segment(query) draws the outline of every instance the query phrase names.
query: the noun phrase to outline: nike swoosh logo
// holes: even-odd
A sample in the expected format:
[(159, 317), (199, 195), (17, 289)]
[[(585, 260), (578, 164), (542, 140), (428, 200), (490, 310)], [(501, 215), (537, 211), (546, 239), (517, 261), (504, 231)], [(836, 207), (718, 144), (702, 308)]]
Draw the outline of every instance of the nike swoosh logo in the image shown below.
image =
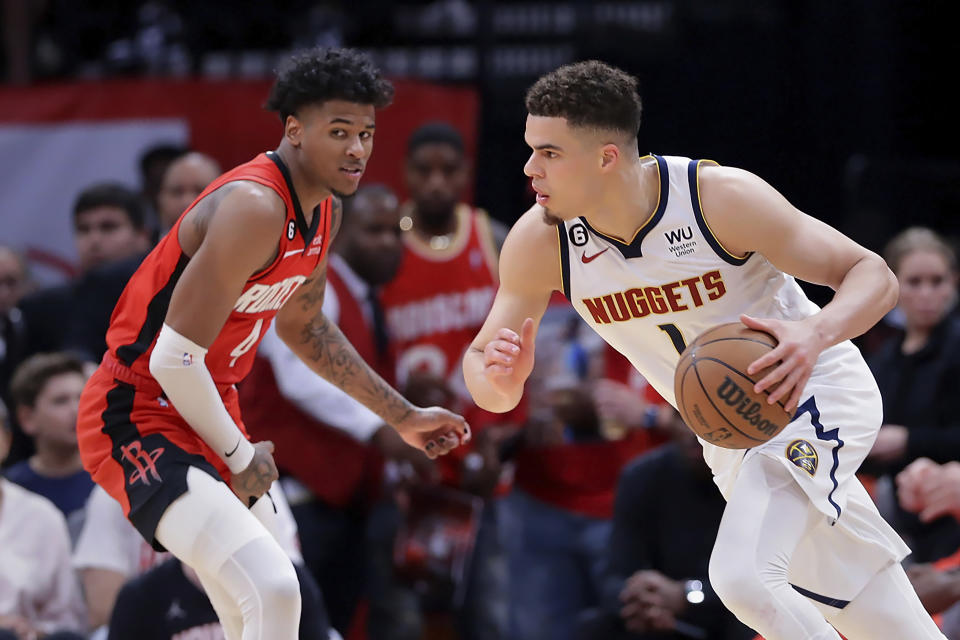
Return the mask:
[(225, 457), (230, 457), (236, 452), (238, 448), (240, 443), (240, 439), (239, 438), (234, 448), (229, 452), (225, 452)]
[(300, 254), (302, 253), (302, 249), (298, 249), (296, 250), (288, 251), (284, 253), (283, 257), (284, 259), (293, 255)]
[(601, 255), (607, 251), (610, 248), (608, 247), (593, 255), (588, 257), (584, 252), (581, 257), (583, 264), (587, 264), (594, 260)]

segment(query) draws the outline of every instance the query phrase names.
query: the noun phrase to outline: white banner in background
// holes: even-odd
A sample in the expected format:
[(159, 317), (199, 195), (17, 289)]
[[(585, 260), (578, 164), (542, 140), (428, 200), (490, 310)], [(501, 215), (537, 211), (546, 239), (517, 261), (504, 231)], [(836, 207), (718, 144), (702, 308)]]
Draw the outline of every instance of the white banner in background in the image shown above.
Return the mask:
[[(72, 264), (76, 258), (72, 236), (72, 210), (75, 199), (80, 191), (96, 182), (109, 181), (119, 182), (136, 190), (140, 189), (139, 160), (142, 152), (159, 143), (186, 145), (189, 140), (189, 127), (186, 119), (170, 118), (166, 119), (117, 120), (40, 124), (0, 124), (0, 242), (26, 252), (41, 253)], [(42, 285), (64, 279), (64, 273), (40, 261), (33, 261), (33, 277)]]

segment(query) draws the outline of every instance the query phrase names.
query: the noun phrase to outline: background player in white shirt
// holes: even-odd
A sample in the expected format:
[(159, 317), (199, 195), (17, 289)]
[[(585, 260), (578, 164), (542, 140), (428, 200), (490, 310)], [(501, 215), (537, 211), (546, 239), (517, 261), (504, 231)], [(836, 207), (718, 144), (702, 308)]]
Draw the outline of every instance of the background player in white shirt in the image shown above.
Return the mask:
[[(910, 551), (880, 516), (854, 474), (875, 439), (881, 417), (879, 392), (862, 358), (849, 341), (879, 320), (897, 302), (897, 281), (882, 259), (828, 226), (798, 211), (772, 187), (749, 172), (681, 158), (638, 157), (637, 136), (641, 111), (635, 78), (597, 61), (567, 65), (541, 78), (527, 93), (526, 143), (534, 150), (524, 168), (537, 194), (537, 204), (524, 214), (510, 232), (500, 258), (500, 287), (491, 312), (463, 362), (466, 382), (477, 404), (490, 411), (507, 411), (517, 404), (533, 365), (535, 330), (553, 290), (563, 291), (586, 322), (629, 359), (661, 394), (673, 404), (672, 379), (683, 344), (711, 325), (738, 320), (777, 336), (779, 346), (749, 366), (751, 374), (779, 361), (780, 365), (756, 384), (756, 391), (770, 389), (769, 402), (784, 401), (795, 420), (777, 437), (748, 451), (725, 450), (703, 442), (706, 458), (728, 503), (711, 559), (710, 580), (727, 607), (768, 640), (839, 639), (828, 620), (850, 640), (943, 638), (918, 600), (898, 562)], [(787, 274), (835, 289), (833, 301), (820, 311)], [(818, 464), (806, 464), (789, 452), (799, 440), (808, 446)]]

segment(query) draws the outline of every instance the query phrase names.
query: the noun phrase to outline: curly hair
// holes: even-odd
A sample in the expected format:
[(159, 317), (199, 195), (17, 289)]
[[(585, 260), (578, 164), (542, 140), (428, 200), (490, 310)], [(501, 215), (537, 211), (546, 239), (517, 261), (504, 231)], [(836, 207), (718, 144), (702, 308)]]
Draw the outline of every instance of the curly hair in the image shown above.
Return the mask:
[(362, 104), (370, 104), (377, 108), (383, 108), (391, 103), (394, 92), (392, 84), (381, 76), (380, 72), (366, 54), (354, 49), (336, 49), (314, 48), (296, 53), (282, 63), (277, 71), (277, 77), (265, 106), (267, 110), (278, 112), (282, 122), (306, 105), (322, 103), (331, 100), (341, 100)]
[(596, 60), (590, 60), (565, 65), (539, 78), (528, 90), (524, 101), (529, 115), (565, 118), (570, 126), (617, 131), (632, 137), (637, 135), (640, 125), (642, 108), (637, 78), (617, 68)]

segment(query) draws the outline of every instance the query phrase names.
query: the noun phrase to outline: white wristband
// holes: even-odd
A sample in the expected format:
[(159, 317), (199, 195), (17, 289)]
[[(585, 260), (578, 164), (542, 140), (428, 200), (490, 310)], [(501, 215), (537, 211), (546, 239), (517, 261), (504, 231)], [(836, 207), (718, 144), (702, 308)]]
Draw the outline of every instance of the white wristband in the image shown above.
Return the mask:
[(254, 455), (254, 447), (243, 435), (226, 409), (214, 382), (204, 362), (207, 349), (202, 348), (164, 323), (150, 357), (149, 368), (151, 373), (181, 416), (221, 458), (234, 474), (241, 472), (248, 466)]

